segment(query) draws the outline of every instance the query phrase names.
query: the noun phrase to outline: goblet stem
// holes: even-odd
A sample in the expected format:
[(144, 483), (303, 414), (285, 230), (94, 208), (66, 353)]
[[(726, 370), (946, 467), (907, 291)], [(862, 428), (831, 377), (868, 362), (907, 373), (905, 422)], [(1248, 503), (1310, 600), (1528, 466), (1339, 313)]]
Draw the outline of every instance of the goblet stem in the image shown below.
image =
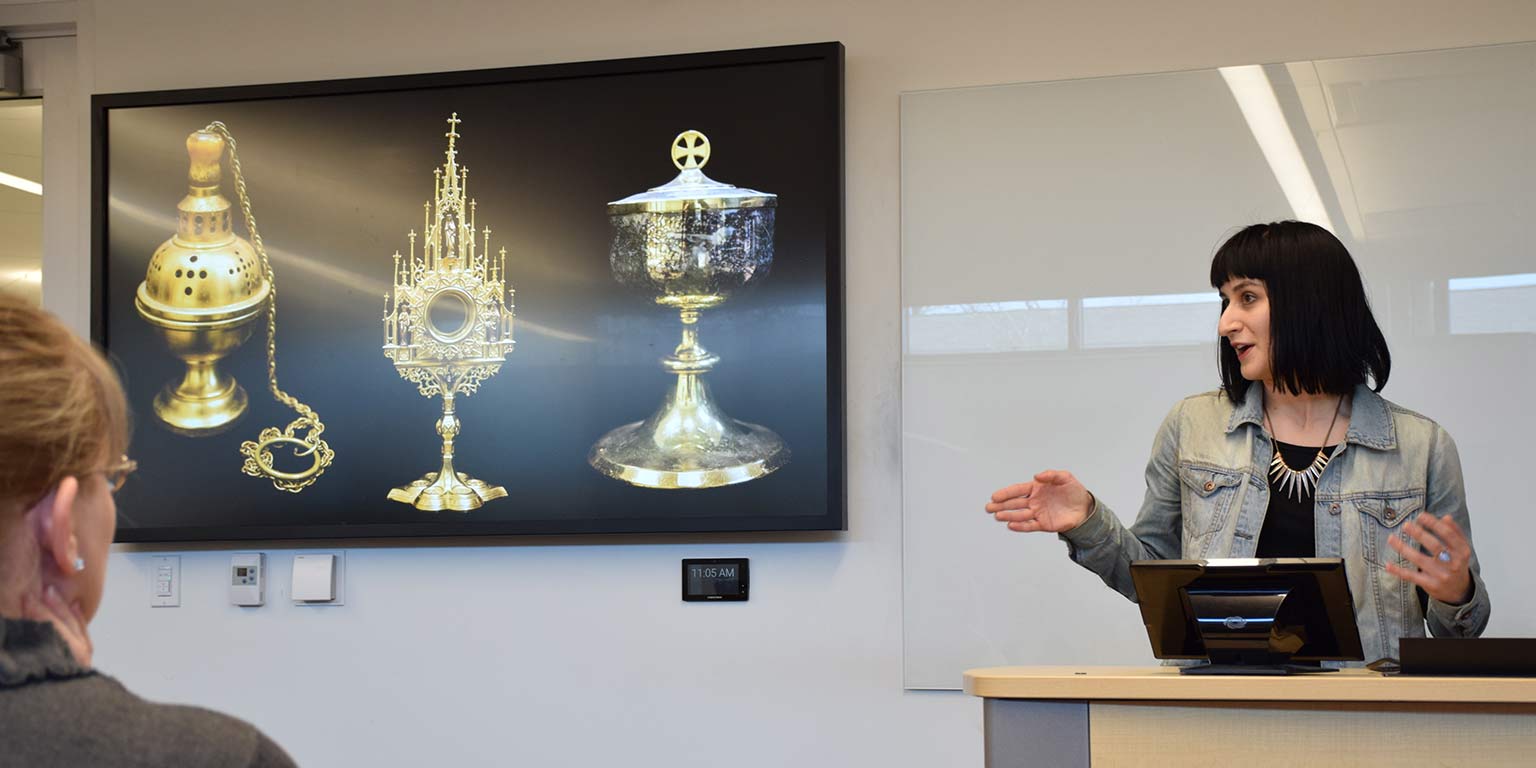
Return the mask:
[(173, 432), (194, 437), (211, 435), (222, 431), (241, 417), (246, 410), (248, 401), (247, 395), (234, 378), (218, 368), (218, 357), (202, 355), (182, 357), (186, 367), (181, 382), (173, 384), (168, 382), (154, 398), (153, 406), (156, 416)]
[(443, 403), (443, 414), (437, 423), (437, 432), (443, 438), (442, 459), (442, 466), (439, 477), (450, 479), (456, 478), (452, 462), (454, 454), (454, 439), (460, 430), (460, 423), (456, 417), (454, 403), (454, 394), (450, 389), (445, 387), (442, 397)]
[(176, 389), (178, 395), (190, 400), (203, 400), (224, 394), (233, 388), (234, 383), (233, 379), (219, 370), (217, 366), (217, 358), (210, 359), (194, 358), (186, 361), (186, 368), (183, 379)]
[(672, 355), (662, 360), (663, 367), (668, 371), (680, 375), (697, 375), (709, 372), (718, 361), (719, 357), (709, 352), (698, 340), (698, 328), (699, 310), (690, 308), (681, 309), (682, 330), (681, 340)]
[(661, 359), (662, 367), (677, 376), (659, 410), (646, 420), (613, 429), (595, 443), (587, 459), (598, 471), (636, 486), (655, 488), (710, 488), (748, 481), (771, 473), (789, 461), (789, 451), (779, 436), (763, 426), (732, 420), (712, 400), (704, 377), (720, 359), (700, 345), (697, 332), (698, 308), (682, 308), (682, 340), (671, 355)]
[(430, 473), (408, 485), (394, 488), (387, 494), (390, 500), (411, 504), (418, 509), (429, 511), (453, 510), (465, 512), (479, 508), (483, 503), (508, 495), (504, 487), (490, 485), (480, 480), (456, 472), (453, 464), (455, 439), (461, 427), (455, 413), (455, 400), (451, 380), (447, 376), (433, 371), (443, 393), (443, 414), (437, 423), (437, 431), (443, 439), (442, 462), (439, 472)]

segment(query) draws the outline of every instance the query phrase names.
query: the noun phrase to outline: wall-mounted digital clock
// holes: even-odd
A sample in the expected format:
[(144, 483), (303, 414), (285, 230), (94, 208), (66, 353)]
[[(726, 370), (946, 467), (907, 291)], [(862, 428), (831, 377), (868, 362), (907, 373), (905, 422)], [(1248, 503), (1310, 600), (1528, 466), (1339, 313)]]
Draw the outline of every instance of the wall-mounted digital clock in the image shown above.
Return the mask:
[(744, 601), (748, 599), (748, 558), (714, 558), (710, 559), (682, 559), (682, 600), (687, 601)]

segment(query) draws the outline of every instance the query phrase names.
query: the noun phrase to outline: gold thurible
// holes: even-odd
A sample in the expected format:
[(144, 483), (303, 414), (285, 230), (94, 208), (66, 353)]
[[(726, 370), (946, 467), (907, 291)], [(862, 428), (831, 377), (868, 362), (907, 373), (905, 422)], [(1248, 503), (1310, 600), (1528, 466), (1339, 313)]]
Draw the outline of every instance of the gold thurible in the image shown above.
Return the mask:
[[(455, 408), (456, 397), (473, 394), (485, 380), (496, 374), (513, 346), (514, 292), (505, 279), (506, 248), (492, 256), (489, 227), (476, 231), (476, 202), (466, 196), (468, 170), (457, 163), (457, 125), (461, 122), (455, 113), (450, 117), (445, 166), (434, 170), (434, 202), (425, 204), (421, 252), (417, 253), (417, 231), (410, 231), (408, 255), (393, 253), (393, 292), (385, 295), (383, 351), (401, 377), (416, 384), (422, 397), (442, 397), (442, 416), (437, 423), (437, 433), (442, 439), (441, 468), (409, 484), (389, 490), (388, 498), (427, 511), (468, 511), (508, 494), (504, 487), (491, 485), (454, 469), (455, 441), (462, 427)], [(476, 236), (481, 235), (483, 247), (477, 249)]]
[[(244, 457), (242, 473), (270, 480), (276, 489), (296, 493), (314, 483), (334, 459), (334, 452), (320, 436), (325, 428), (314, 411), (278, 386), (275, 357), (276, 291), (272, 270), (253, 216), (233, 137), (220, 121), (191, 134), (186, 143), (190, 161), (188, 194), (179, 202), (177, 232), (156, 250), (136, 294), (135, 308), (144, 319), (158, 329), (173, 353), (187, 365), (180, 383), (168, 383), (153, 399), (154, 415), (173, 432), (196, 438), (223, 432), (246, 412), (249, 397), (238, 381), (218, 368), (218, 362), (239, 347), (253, 333), (252, 321), (265, 311), (267, 326), (266, 352), (269, 390), (275, 400), (300, 414), (281, 431), (274, 427), (263, 430), (256, 441), (243, 441), (240, 450)], [(231, 202), (222, 194), (223, 156), (227, 149), (241, 214), (252, 237), (249, 241), (234, 234)], [(271, 448), (284, 444), (309, 465), (294, 473), (276, 469)]]
[(158, 330), (170, 349), (186, 366), (180, 381), (167, 383), (152, 401), (155, 416), (174, 432), (194, 437), (220, 433), (244, 414), (249, 398), (240, 384), (217, 364), (250, 337), (254, 320), (265, 307), (271, 290), (251, 243), (233, 233), (231, 202), (221, 193), (223, 138), (216, 133), (201, 131), (190, 134), (186, 146), (190, 157), (189, 192), (178, 205), (177, 233), (160, 245), (151, 258), (144, 281), (138, 286), (135, 304), (138, 314)]
[(666, 489), (709, 488), (756, 480), (788, 464), (791, 452), (780, 437), (768, 427), (729, 418), (712, 397), (703, 377), (721, 360), (700, 343), (698, 328), (704, 311), (721, 305), (736, 291), (765, 278), (772, 263), (776, 195), (717, 182), (702, 173), (711, 151), (704, 134), (690, 130), (677, 135), (671, 146), (672, 161), (680, 172), (672, 182), (607, 205), (613, 229), (610, 264), (617, 282), (649, 294), (657, 304), (679, 312), (682, 339), (671, 355), (660, 360), (664, 371), (676, 375), (659, 408), (649, 418), (612, 429), (591, 447), (587, 460), (599, 472), (635, 486)]

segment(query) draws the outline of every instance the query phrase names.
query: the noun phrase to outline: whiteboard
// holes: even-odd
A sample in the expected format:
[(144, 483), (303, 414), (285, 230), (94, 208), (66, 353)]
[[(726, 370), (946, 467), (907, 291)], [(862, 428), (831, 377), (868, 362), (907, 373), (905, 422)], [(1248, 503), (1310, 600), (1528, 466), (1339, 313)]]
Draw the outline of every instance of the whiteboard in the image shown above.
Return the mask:
[(1152, 664), (1153, 660), (1137, 608), (1071, 561), (1055, 535), (1010, 533), (981, 508), (993, 490), (1047, 468), (1069, 468), (1128, 524), (1135, 518), (1144, 490), (1142, 474), (1156, 428), (1178, 398), (1217, 387), (1215, 327), (1220, 305), (1207, 280), (1211, 255), (1224, 238), (1247, 223), (1297, 217), (1326, 225), (1343, 240), (1357, 260), (1394, 359), (1385, 397), (1440, 421), (1457, 441), (1464, 467), (1474, 539), (1494, 606), (1488, 636), (1536, 636), (1536, 600), (1518, 548), (1536, 541), (1536, 494), (1527, 488), (1536, 426), (1536, 258), (1530, 226), (1536, 218), (1536, 43), (1199, 71), (909, 93), (902, 95), (903, 529), (904, 674), (907, 688), (959, 688), (964, 668), (1020, 664)]

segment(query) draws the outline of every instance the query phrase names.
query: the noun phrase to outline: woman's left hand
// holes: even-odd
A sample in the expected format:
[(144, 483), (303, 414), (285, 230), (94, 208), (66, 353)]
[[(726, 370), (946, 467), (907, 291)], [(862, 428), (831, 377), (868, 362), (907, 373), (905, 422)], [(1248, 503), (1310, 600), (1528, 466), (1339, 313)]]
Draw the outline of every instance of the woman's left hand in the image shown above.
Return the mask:
[[(1463, 604), (1472, 597), (1472, 581), (1470, 572), (1471, 546), (1461, 528), (1450, 516), (1438, 517), (1426, 512), (1402, 525), (1403, 535), (1390, 537), (1389, 543), (1408, 563), (1407, 567), (1389, 563), (1384, 567), (1392, 575), (1420, 586), (1429, 596), (1446, 604), (1457, 605)], [(1405, 539), (1409, 539), (1423, 547), (1423, 552), (1419, 547)]]
[(44, 587), (41, 595), (23, 596), (21, 606), (24, 617), (38, 622), (51, 623), (69, 648), (72, 654), (81, 665), (88, 668), (92, 666), (93, 648), (86, 622), (77, 604), (67, 603), (54, 586)]

